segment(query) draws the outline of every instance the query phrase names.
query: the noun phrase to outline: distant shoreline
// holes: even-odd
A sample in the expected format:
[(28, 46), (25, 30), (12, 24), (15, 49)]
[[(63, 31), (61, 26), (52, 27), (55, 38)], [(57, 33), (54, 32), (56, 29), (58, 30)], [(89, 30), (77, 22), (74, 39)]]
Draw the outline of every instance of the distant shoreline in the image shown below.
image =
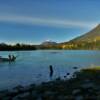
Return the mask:
[(43, 51), (48, 50), (46, 51), (52, 50), (56, 50), (54, 51), (59, 50), (64, 51), (62, 50), (71, 51), (100, 51), (100, 50), (94, 49), (40, 49), (32, 50), (34, 49), (25, 50), (19, 49), (21, 50), (0, 50), (1, 51), (35, 51), (42, 50)]
[(78, 44), (79, 43), (72, 43), (68, 44), (70, 43), (64, 44), (50, 45), (35, 45), (21, 44), (17, 43), (16, 45), (8, 45), (4, 43), (0, 44), (0, 51), (24, 51), (39, 50), (100, 50), (100, 48), (97, 48), (95, 44), (94, 46), (91, 42), (91, 46), (90, 44), (86, 44), (86, 47), (82, 46), (82, 43)]

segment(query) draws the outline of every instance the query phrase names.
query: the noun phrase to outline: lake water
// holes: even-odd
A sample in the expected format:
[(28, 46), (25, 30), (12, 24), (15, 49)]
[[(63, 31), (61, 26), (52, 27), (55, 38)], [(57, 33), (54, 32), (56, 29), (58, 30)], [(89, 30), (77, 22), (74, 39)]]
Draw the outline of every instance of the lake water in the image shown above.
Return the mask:
[(0, 89), (3, 89), (13, 87), (20, 84), (23, 85), (27, 85), (33, 83), (40, 83), (44, 81), (48, 81), (50, 80), (49, 75), (49, 65), (53, 65), (54, 71), (53, 79), (54, 79), (60, 76), (61, 77), (63, 78), (64, 74), (65, 76), (67, 72), (74, 73), (72, 72), (77, 71), (72, 68), (75, 66), (79, 67), (78, 68), (78, 70), (82, 68), (83, 68), (95, 65), (98, 66), (100, 66), (100, 51), (87, 51), (81, 50), (82, 51), (75, 50), (77, 51), (71, 50), (73, 51), (63, 50), (39, 50), (35, 51), (24, 51), (6, 52), (0, 52), (0, 56), (7, 57), (9, 53), (10, 54), (13, 54), (18, 56), (16, 61), (11, 63), (7, 62), (6, 63), (0, 62)]

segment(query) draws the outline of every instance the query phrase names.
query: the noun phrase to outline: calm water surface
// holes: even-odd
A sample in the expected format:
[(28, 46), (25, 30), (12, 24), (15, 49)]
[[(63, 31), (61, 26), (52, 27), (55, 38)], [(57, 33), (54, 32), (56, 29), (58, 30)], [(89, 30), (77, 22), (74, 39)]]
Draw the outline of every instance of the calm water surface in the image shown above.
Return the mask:
[(73, 69), (74, 66), (77, 66), (79, 69), (95, 65), (98, 66), (100, 66), (100, 51), (85, 51), (81, 50), (81, 51), (76, 50), (78, 51), (71, 50), (73, 51), (63, 50), (47, 50), (41, 51), (43, 50), (38, 50), (36, 51), (24, 51), (6, 52), (0, 52), (0, 56), (7, 57), (9, 53), (10, 54), (13, 54), (18, 56), (16, 62), (11, 63), (5, 62), (7, 63), (0, 63), (0, 89), (3, 89), (13, 87), (20, 84), (23, 85), (27, 85), (33, 83), (40, 83), (44, 81), (48, 81), (50, 80), (49, 75), (49, 65), (53, 65), (54, 71), (53, 79), (54, 79), (60, 76), (61, 77), (63, 77), (68, 72), (72, 73), (76, 70)]

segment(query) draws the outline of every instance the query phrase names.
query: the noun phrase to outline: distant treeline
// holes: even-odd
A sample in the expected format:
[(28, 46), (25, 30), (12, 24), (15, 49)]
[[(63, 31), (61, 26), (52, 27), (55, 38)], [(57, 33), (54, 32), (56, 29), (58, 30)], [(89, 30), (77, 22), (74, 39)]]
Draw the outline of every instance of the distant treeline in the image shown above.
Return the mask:
[(1, 43), (0, 46), (0, 51), (12, 51), (25, 50), (36, 50), (36, 46), (34, 45), (21, 44), (18, 43), (14, 45), (8, 45), (4, 43)]
[(26, 50), (44, 50), (47, 49), (45, 50), (49, 49), (47, 50), (52, 49), (63, 49), (58, 45), (36, 45), (22, 44), (18, 43), (14, 45), (10, 45), (3, 43), (1, 43), (0, 46), (0, 51), (16, 51), (20, 50), (18, 51), (23, 50), (23, 51)]
[(91, 42), (72, 42), (60, 43), (56, 45), (35, 45), (21, 44), (18, 43), (14, 45), (8, 45), (4, 43), (1, 43), (0, 46), (0, 51), (11, 51), (26, 50), (48, 50), (52, 49), (59, 50), (100, 50), (100, 41), (94, 41), (96, 42), (93, 41)]

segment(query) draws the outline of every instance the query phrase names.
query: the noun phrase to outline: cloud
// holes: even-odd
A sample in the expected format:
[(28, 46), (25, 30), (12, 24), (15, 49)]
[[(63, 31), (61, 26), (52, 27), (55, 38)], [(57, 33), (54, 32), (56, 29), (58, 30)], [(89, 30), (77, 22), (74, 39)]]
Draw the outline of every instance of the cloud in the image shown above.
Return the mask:
[(71, 27), (76, 27), (87, 28), (91, 28), (97, 25), (97, 23), (95, 22), (89, 22), (79, 21), (67, 20), (59, 19), (45, 18), (37, 18), (26, 16), (12, 16), (14, 15), (10, 16), (12, 15), (8, 16), (4, 15), (6, 16), (0, 16), (0, 21), (5, 22), (16, 23), (30, 25), (38, 25), (47, 26), (60, 27), (64, 28)]

